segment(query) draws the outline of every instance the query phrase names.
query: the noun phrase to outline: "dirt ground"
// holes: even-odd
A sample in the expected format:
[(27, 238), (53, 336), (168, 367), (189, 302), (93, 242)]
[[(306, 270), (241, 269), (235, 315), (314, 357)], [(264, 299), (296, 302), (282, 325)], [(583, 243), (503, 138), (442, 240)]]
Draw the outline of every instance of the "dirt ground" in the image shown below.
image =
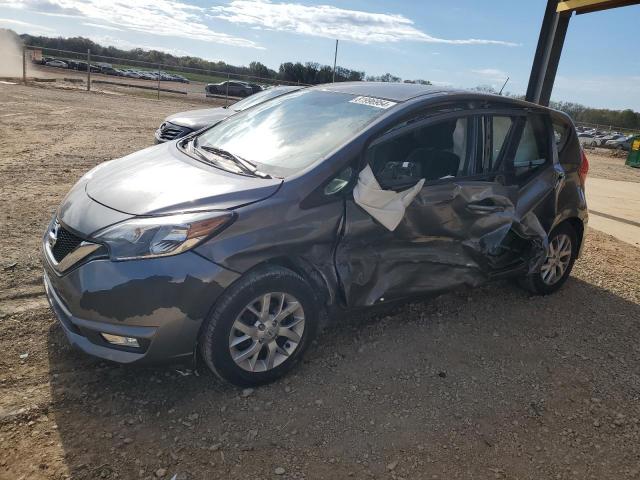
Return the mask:
[(640, 183), (640, 168), (633, 168), (625, 165), (625, 163), (628, 153), (598, 147), (586, 150), (586, 154), (590, 165), (590, 169), (589, 176), (611, 180), (626, 181)]
[[(40, 237), (56, 205), (81, 174), (98, 163), (152, 145), (152, 133), (165, 115), (199, 105), (118, 95), (0, 84), (0, 199), (3, 230), (0, 243), (0, 479), (211, 479), (242, 478), (545, 479), (623, 479), (640, 477), (640, 259), (638, 249), (599, 232), (588, 230), (586, 250), (565, 287), (553, 297), (532, 297), (508, 281), (469, 291), (461, 291), (387, 310), (346, 316), (326, 331), (308, 353), (305, 362), (285, 380), (254, 390), (242, 390), (220, 383), (202, 369), (196, 373), (187, 365), (124, 367), (98, 361), (71, 349), (44, 300), (38, 250)], [(592, 175), (635, 176), (622, 160), (590, 153)]]

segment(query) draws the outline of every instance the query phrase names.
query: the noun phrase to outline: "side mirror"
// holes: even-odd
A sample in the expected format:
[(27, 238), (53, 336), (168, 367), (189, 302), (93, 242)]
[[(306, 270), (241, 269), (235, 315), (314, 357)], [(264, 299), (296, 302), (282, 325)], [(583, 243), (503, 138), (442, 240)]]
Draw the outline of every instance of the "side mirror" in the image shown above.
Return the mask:
[(352, 178), (353, 174), (353, 167), (347, 167), (342, 171), (327, 184), (324, 189), (324, 194), (327, 196), (335, 195), (344, 189), (350, 182)]

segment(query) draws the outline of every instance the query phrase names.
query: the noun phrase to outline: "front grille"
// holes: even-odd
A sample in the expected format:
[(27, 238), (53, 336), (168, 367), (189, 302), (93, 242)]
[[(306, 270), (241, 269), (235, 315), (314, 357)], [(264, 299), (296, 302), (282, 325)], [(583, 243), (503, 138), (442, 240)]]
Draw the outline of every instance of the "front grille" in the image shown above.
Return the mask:
[(54, 245), (51, 249), (52, 254), (57, 263), (63, 260), (65, 257), (79, 246), (82, 241), (82, 239), (65, 229), (64, 227), (60, 226), (57, 235), (57, 239)]
[(183, 127), (166, 122), (161, 125), (160, 130), (159, 138), (165, 141), (168, 141), (183, 137), (192, 131), (192, 130), (186, 127)]

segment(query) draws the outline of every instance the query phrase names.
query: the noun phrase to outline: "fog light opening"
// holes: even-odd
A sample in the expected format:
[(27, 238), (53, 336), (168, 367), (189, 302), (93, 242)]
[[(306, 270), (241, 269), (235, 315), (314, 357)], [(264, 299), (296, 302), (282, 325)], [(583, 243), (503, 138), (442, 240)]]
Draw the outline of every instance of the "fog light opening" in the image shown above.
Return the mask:
[(140, 345), (137, 339), (132, 337), (128, 337), (116, 335), (111, 334), (102, 332), (101, 335), (107, 342), (113, 345), (125, 347), (136, 348), (140, 348)]

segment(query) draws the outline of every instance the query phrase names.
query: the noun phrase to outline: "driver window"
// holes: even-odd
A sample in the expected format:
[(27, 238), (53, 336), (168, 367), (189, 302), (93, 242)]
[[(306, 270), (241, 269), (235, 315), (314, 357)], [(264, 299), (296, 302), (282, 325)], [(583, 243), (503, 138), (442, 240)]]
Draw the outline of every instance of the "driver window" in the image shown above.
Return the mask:
[(414, 184), (424, 177), (427, 182), (469, 175), (469, 124), (472, 117), (460, 117), (410, 129), (373, 145), (367, 152), (367, 160), (381, 186), (391, 188)]

